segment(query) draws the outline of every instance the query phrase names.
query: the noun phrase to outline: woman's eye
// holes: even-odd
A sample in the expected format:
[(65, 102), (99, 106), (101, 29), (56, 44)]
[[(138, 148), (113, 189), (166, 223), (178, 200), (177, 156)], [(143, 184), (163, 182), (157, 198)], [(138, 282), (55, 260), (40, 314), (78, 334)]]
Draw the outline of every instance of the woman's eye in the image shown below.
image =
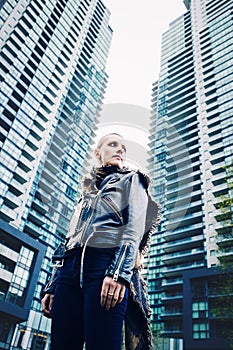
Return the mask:
[[(112, 142), (108, 144), (108, 146), (113, 147), (117, 147), (118, 145), (118, 143), (116, 142)], [(122, 146), (123, 151), (126, 153), (126, 147), (124, 146)]]

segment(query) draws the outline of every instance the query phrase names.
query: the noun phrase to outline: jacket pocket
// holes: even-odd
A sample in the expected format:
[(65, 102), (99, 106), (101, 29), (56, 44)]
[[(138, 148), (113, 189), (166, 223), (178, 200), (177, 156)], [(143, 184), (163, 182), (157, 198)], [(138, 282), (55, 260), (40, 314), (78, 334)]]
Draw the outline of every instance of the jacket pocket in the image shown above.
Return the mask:
[(123, 217), (121, 213), (115, 204), (109, 197), (105, 196), (103, 197), (102, 198), (102, 199), (107, 205), (114, 213), (120, 221), (122, 226), (124, 224)]

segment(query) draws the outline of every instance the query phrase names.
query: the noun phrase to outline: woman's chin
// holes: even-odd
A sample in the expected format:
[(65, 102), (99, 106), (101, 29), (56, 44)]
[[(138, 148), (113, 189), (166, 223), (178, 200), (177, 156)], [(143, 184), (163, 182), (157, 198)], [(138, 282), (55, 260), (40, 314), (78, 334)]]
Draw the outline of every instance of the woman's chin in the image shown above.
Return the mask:
[(123, 162), (121, 160), (117, 159), (113, 159), (109, 161), (105, 164), (107, 165), (111, 165), (116, 166), (121, 169), (123, 166)]

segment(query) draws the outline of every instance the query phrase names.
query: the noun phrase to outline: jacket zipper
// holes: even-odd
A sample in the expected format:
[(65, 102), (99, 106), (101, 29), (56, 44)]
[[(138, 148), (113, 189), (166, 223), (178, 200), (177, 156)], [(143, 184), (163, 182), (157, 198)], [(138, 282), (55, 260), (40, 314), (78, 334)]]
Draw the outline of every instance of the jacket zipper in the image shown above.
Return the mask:
[(121, 214), (112, 201), (106, 197), (104, 197), (102, 198), (107, 205), (111, 207), (111, 208), (120, 220), (122, 225), (123, 225), (123, 218)]
[(126, 243), (123, 253), (120, 259), (117, 267), (113, 275), (113, 280), (116, 281), (118, 280), (120, 269), (121, 266), (125, 257), (127, 248), (129, 244), (130, 243)]
[[(80, 286), (82, 289), (83, 285), (83, 274), (84, 258), (85, 252), (87, 245), (87, 244), (89, 240), (94, 234), (94, 231), (87, 239), (85, 243), (84, 244), (81, 257), (80, 275)], [(82, 240), (86, 230), (93, 216), (96, 203), (101, 192), (100, 190), (99, 190), (96, 195), (96, 197), (93, 203), (92, 210), (92, 212), (87, 221), (83, 229), (82, 234), (80, 241), (80, 246), (82, 246)]]
[(89, 240), (94, 234), (94, 232), (91, 234), (90, 235), (86, 241), (83, 248), (81, 258), (80, 273), (80, 286), (82, 289), (83, 285), (83, 272), (84, 260), (84, 256), (87, 245), (87, 244)]
[(80, 222), (81, 221), (84, 209), (86, 208), (90, 200), (91, 199), (86, 199), (88, 200), (84, 200), (86, 201), (84, 202), (79, 215), (78, 221), (76, 226), (75, 231), (76, 232), (79, 230)]
[(108, 187), (110, 183), (107, 183), (102, 189), (97, 192), (96, 197), (93, 203), (92, 208), (92, 212), (90, 216), (85, 224), (84, 229), (83, 227), (82, 235), (80, 241), (80, 246), (82, 246), (82, 240), (85, 232), (93, 216), (96, 203), (100, 195), (103, 191), (104, 190)]
[(84, 203), (86, 204), (82, 206), (79, 216), (78, 222), (75, 229), (75, 234), (79, 229), (80, 223), (82, 215), (84, 210), (87, 205), (87, 202)]
[[(82, 235), (80, 241), (80, 245), (82, 248), (82, 240), (86, 230), (93, 216), (96, 203), (99, 197), (99, 196), (106, 187), (108, 187), (109, 184), (105, 185), (107, 186), (103, 186), (103, 188), (97, 192), (96, 197), (93, 203), (92, 210), (92, 212), (85, 225), (83, 229)], [(83, 274), (84, 256), (86, 248), (87, 244), (87, 243), (92, 236), (94, 235), (94, 231), (88, 238), (85, 243), (83, 247), (83, 249), (81, 257), (80, 275), (80, 285), (81, 289), (83, 285)]]
[(82, 246), (82, 240), (86, 230), (93, 216), (96, 203), (101, 192), (102, 191), (98, 191), (96, 195), (96, 197), (93, 203), (92, 210), (92, 211), (88, 219), (85, 224), (84, 228), (83, 228), (81, 237), (80, 242), (80, 246)]

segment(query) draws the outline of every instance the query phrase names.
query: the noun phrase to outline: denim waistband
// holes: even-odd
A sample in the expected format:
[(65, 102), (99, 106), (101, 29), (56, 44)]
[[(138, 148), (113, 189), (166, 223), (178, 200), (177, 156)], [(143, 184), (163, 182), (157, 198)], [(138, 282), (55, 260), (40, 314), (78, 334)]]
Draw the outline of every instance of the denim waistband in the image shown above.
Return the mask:
[(64, 258), (67, 258), (71, 257), (71, 258), (77, 255), (82, 253), (82, 247), (76, 247), (65, 251)]
[[(100, 248), (87, 246), (85, 247), (81, 247), (79, 246), (65, 251), (64, 257), (63, 261), (67, 261), (74, 259), (74, 261), (79, 262), (80, 270), (80, 286), (82, 289), (83, 283), (84, 261), (84, 254), (86, 258), (85, 267), (86, 265), (86, 271), (92, 275), (94, 270), (95, 274), (100, 274), (104, 266), (104, 272), (110, 263), (114, 255), (116, 248)], [(99, 269), (99, 272), (95, 271), (97, 270)]]
[[(114, 254), (116, 248), (110, 247), (106, 248), (94, 247), (87, 246), (86, 248), (87, 252), (92, 253), (94, 254), (99, 252), (102, 253), (110, 254)], [(79, 246), (65, 251), (64, 258), (73, 258), (74, 256), (82, 254), (83, 249), (84, 248)]]

